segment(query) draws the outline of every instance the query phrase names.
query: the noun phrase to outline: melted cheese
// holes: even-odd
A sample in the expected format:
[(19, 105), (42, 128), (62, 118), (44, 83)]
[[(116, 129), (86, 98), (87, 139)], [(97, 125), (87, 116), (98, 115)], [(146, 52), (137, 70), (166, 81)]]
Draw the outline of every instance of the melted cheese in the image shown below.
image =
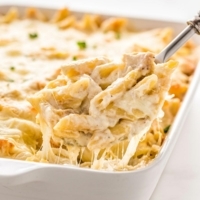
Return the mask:
[[(116, 170), (128, 170), (143, 166), (155, 157), (164, 139), (163, 126), (171, 124), (180, 105), (180, 101), (187, 90), (189, 77), (181, 71), (191, 74), (194, 69), (196, 58), (190, 56), (191, 66), (181, 56), (191, 53), (194, 46), (186, 45), (175, 58), (181, 60), (181, 67), (174, 73), (170, 93), (175, 95), (174, 98), (164, 101), (168, 94), (170, 79), (175, 63), (171, 62), (155, 66), (153, 54), (149, 53), (141, 53), (135, 54), (131, 52), (159, 52), (170, 40), (172, 36), (172, 29), (168, 28), (137, 32), (126, 30), (126, 19), (113, 18), (102, 21), (98, 16), (86, 15), (80, 20), (76, 20), (74, 16), (66, 9), (59, 11), (50, 22), (41, 12), (31, 9), (27, 11), (27, 18), (22, 20), (17, 19), (17, 9), (12, 9), (7, 15), (0, 17), (0, 58), (1, 62), (0, 73), (0, 82), (1, 86), (0, 95), (0, 156), (17, 159), (64, 164), (69, 164), (97, 169)], [(156, 119), (164, 117), (162, 121)], [(175, 89), (180, 86), (180, 90)]]
[[(155, 65), (153, 54), (149, 53), (144, 54), (141, 53), (137, 54), (124, 55), (125, 62), (120, 64), (125, 66), (117, 69), (121, 75), (109, 86), (102, 90), (95, 85), (95, 77), (92, 81), (91, 87), (88, 77), (84, 72), (72, 76), (68, 69), (72, 69), (76, 71), (79, 69), (87, 69), (92, 65), (93, 61), (87, 60), (79, 62), (72, 68), (70, 64), (64, 67), (64, 73), (69, 74), (71, 76), (63, 75), (63, 79), (67, 80), (65, 85), (57, 85), (61, 80), (61, 78), (51, 81), (45, 88), (28, 99), (37, 110), (39, 115), (38, 119), (43, 135), (43, 149), (44, 155), (42, 159), (51, 160), (51, 156), (47, 155), (52, 152), (50, 145), (50, 139), (54, 136), (64, 140), (62, 144), (68, 149), (69, 155), (69, 160), (74, 162), (80, 154), (72, 152), (80, 152), (82, 147), (87, 147), (93, 154), (92, 168), (115, 168), (127, 166), (131, 158), (135, 153), (137, 147), (140, 140), (143, 136), (150, 128), (153, 122), (157, 117), (162, 107), (170, 85), (171, 75), (177, 63), (172, 61), (163, 64)], [(121, 161), (115, 162), (106, 158), (107, 153), (112, 146), (126, 139), (129, 143), (125, 152), (122, 157)], [(87, 108), (82, 109), (83, 102), (89, 97), (89, 100)], [(116, 126), (122, 128), (120, 135), (116, 135)], [(65, 109), (72, 109), (69, 113), (64, 112)], [(105, 148), (103, 155), (98, 154)], [(57, 87), (50, 88), (51, 84)], [(109, 73), (112, 77), (116, 74)], [(92, 66), (93, 70), (97, 66)], [(134, 66), (131, 71), (130, 66)], [(58, 114), (62, 111), (62, 115)], [(129, 127), (127, 130), (127, 124)]]

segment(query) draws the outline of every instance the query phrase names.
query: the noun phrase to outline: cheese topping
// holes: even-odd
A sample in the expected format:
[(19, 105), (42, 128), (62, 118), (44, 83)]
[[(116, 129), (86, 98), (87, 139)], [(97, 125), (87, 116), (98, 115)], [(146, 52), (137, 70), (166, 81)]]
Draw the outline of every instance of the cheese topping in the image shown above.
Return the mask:
[[(103, 19), (99, 16), (93, 15), (85, 15), (79, 20), (65, 8), (59, 11), (50, 19), (37, 9), (27, 9), (25, 19), (19, 19), (17, 9), (11, 8), (7, 14), (0, 17), (0, 82), (1, 86), (0, 93), (0, 155), (4, 157), (25, 160), (63, 164), (69, 164), (97, 169), (114, 170), (129, 170), (144, 166), (150, 162), (158, 153), (164, 140), (167, 131), (172, 123), (186, 92), (193, 72), (198, 61), (195, 44), (188, 42), (173, 58), (180, 62), (177, 68), (177, 61), (171, 61), (161, 64), (154, 64), (154, 55), (162, 50), (172, 38), (172, 28), (167, 28), (150, 30), (139, 32), (132, 30), (128, 30), (127, 25), (128, 21), (123, 18), (113, 18)], [(168, 99), (168, 91), (172, 97)]]

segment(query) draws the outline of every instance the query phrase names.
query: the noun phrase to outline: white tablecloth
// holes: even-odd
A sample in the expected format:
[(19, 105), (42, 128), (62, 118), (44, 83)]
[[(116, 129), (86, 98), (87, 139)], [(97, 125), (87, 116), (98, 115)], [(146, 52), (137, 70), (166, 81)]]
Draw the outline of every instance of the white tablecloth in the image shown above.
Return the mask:
[[(191, 101), (192, 106), (187, 118), (181, 134), (166, 167), (154, 192), (150, 200), (200, 200), (200, 86), (199, 88), (192, 102)], [(108, 12), (112, 14), (123, 14), (141, 17), (146, 17), (182, 21), (184, 22), (192, 18), (200, 8), (200, 4), (199, 0), (191, 0), (186, 2), (185, 0), (142, 0), (138, 1), (130, 0), (68, 0), (58, 0), (50, 2), (50, 0), (33, 0), (35, 1), (27, 0), (0, 0), (0, 3), (10, 4), (14, 5), (14, 3), (41, 5), (46, 4), (60, 7), (66, 5), (73, 9), (73, 8), (80, 9), (86, 9), (89, 11)]]

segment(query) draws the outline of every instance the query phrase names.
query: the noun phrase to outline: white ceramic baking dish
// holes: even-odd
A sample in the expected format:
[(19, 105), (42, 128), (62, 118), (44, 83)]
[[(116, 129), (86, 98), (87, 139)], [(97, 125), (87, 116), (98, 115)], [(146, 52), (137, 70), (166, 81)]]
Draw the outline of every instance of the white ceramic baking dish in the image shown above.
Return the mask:
[[(146, 167), (138, 170), (126, 172), (109, 172), (92, 170), (73, 167), (48, 164), (34, 163), (29, 162), (12, 160), (0, 158), (0, 199), (5, 200), (81, 200), (149, 200), (158, 182), (164, 168), (181, 131), (181, 129), (191, 104), (193, 96), (200, 80), (200, 63), (195, 72), (192, 82), (182, 105), (175, 120), (161, 151), (154, 161)], [(185, 27), (185, 24), (169, 21), (159, 21), (147, 19), (130, 18), (130, 24), (139, 29), (145, 29), (170, 26), (178, 33)], [(54, 12), (54, 9), (44, 8), (40, 8), (46, 13), (50, 15)], [(10, 6), (5, 6), (0, 6), (0, 13), (5, 13)], [(193, 39), (200, 44), (200, 36)], [(22, 13), (25, 7), (17, 6)], [(75, 12), (75, 14), (80, 15), (80, 12)]]

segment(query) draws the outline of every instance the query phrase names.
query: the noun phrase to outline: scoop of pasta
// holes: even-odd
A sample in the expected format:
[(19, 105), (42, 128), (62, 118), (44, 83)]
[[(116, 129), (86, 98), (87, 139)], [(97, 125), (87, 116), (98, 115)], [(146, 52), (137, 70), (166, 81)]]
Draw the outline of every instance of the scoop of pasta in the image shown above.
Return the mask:
[[(178, 63), (172, 60), (162, 64), (155, 64), (153, 53), (133, 53), (131, 54), (125, 54), (120, 62), (111, 61), (106, 58), (96, 58), (83, 60), (71, 63), (62, 67), (62, 74), (56, 79), (48, 83), (45, 88), (29, 98), (30, 103), (35, 107), (38, 113), (37, 120), (41, 127), (43, 135), (43, 146), (41, 158), (54, 163), (58, 158), (62, 163), (62, 159), (67, 160), (75, 164), (79, 161), (84, 162), (86, 152), (89, 161), (92, 161), (92, 167), (97, 168), (104, 168), (127, 165), (130, 159), (134, 154), (137, 146), (141, 138), (150, 128), (153, 122), (162, 112), (162, 107), (170, 86), (171, 75)], [(127, 141), (126, 149), (120, 159), (117, 155), (117, 160), (109, 158), (108, 153), (113, 146), (120, 145), (123, 141)]]

